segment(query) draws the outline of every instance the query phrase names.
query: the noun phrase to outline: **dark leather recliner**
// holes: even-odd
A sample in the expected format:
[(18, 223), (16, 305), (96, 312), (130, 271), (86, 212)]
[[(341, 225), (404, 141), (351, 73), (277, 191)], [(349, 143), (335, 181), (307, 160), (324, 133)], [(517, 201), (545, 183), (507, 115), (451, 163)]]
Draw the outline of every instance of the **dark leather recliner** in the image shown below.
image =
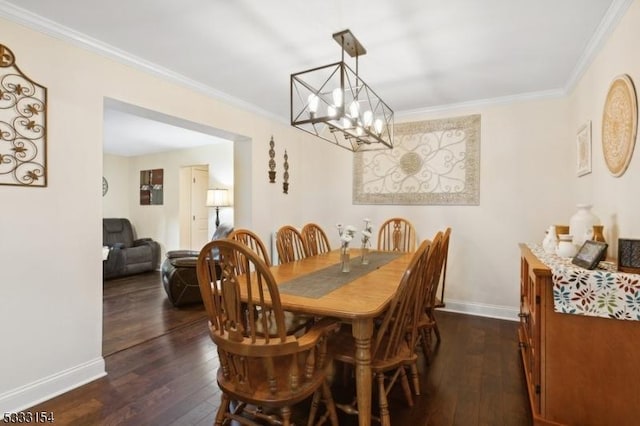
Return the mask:
[[(191, 250), (174, 250), (166, 252), (166, 257), (162, 264), (161, 271), (163, 285), (169, 300), (175, 307), (198, 303), (202, 303), (202, 300), (197, 277), (196, 266), (199, 251)], [(225, 238), (234, 229), (226, 224), (220, 224), (212, 236), (212, 240)]]
[(160, 247), (158, 243), (150, 238), (146, 238), (136, 239), (130, 221), (125, 218), (103, 218), (103, 245), (109, 247), (108, 257), (103, 261), (103, 275), (104, 279), (108, 279), (150, 271), (156, 270), (159, 264), (160, 252)]

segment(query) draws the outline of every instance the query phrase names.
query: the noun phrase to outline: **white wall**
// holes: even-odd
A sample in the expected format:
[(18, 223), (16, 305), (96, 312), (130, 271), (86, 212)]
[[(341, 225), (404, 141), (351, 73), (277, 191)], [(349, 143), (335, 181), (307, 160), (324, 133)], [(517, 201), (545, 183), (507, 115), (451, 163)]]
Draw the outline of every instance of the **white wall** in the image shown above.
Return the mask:
[[(355, 206), (351, 204), (352, 155), (286, 125), (238, 109), (140, 71), (0, 18), (0, 40), (12, 49), (22, 70), (48, 88), (48, 188), (2, 187), (0, 264), (5, 295), (0, 300), (0, 333), (5, 343), (0, 354), (0, 412), (18, 410), (104, 373), (101, 351), (102, 314), (101, 225), (103, 206), (101, 194), (103, 101), (107, 97), (228, 132), (234, 135), (235, 225), (250, 227), (267, 241), (271, 232), (284, 223), (299, 225), (312, 220), (325, 227), (336, 245), (337, 241), (333, 226), (337, 221), (358, 226), (366, 215), (377, 224), (390, 215), (403, 215), (416, 223), (420, 238), (430, 237), (438, 228), (453, 226), (447, 293), (448, 306), (468, 311), (514, 316), (518, 305), (518, 242), (540, 242), (549, 223), (567, 222), (577, 202), (593, 200), (594, 210), (609, 228), (614, 214), (622, 235), (638, 237), (640, 226), (637, 221), (640, 160), (636, 154), (625, 176), (616, 179), (608, 176), (598, 152), (601, 110), (606, 89), (613, 76), (626, 71), (639, 82), (639, 60), (634, 41), (640, 39), (639, 1), (635, 1), (616, 31), (570, 97), (455, 110), (398, 118), (406, 121), (476, 113), (482, 114), (480, 206)], [(586, 118), (594, 121), (594, 173), (582, 178), (575, 178), (575, 131)], [(272, 134), (276, 143), (277, 184), (268, 184), (268, 143)], [(282, 150), (288, 150), (291, 176), (289, 195), (282, 194)], [(147, 232), (164, 234), (171, 226), (164, 224)]]
[[(181, 167), (196, 165), (207, 165), (209, 169), (209, 187), (224, 187), (233, 192), (233, 142), (226, 142), (196, 148), (177, 150), (150, 155), (131, 157), (128, 173), (128, 198), (130, 209), (130, 214), (129, 218), (134, 226), (138, 237), (149, 237), (160, 243), (163, 259), (165, 251), (185, 248), (180, 246), (179, 231), (179, 172)], [(163, 205), (140, 205), (139, 190), (139, 170), (164, 169)], [(220, 221), (233, 224), (233, 207), (220, 209)], [(212, 235), (215, 228), (215, 210), (210, 208), (209, 227), (208, 235)]]
[[(601, 52), (593, 62), (570, 97), (569, 102), (570, 113), (567, 124), (574, 139), (578, 128), (588, 120), (592, 120), (592, 173), (576, 179), (576, 191), (572, 196), (574, 201), (584, 200), (593, 203), (593, 212), (599, 216), (604, 227), (605, 238), (610, 245), (609, 256), (617, 256), (617, 238), (640, 238), (640, 166), (640, 144), (637, 136), (635, 150), (627, 171), (621, 177), (613, 177), (605, 164), (602, 147), (602, 118), (604, 104), (609, 87), (613, 79), (620, 74), (628, 74), (633, 81), (637, 92), (640, 88), (640, 54), (636, 43), (640, 40), (640, 1), (634, 1)], [(575, 156), (575, 145), (572, 150)]]
[(130, 158), (116, 155), (103, 154), (103, 175), (107, 180), (109, 186), (106, 195), (102, 199), (102, 205), (103, 217), (107, 218), (130, 217), (130, 197), (131, 185), (129, 173), (130, 165)]

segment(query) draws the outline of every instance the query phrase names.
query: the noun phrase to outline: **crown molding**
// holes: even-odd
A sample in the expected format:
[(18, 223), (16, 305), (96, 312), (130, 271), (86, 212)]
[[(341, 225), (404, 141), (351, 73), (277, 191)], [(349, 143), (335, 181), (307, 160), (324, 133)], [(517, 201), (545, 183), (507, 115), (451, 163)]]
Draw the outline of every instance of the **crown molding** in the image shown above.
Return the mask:
[(586, 71), (593, 60), (599, 52), (631, 5), (634, 0), (614, 0), (605, 14), (578, 61), (577, 64), (566, 83), (564, 89), (567, 94), (572, 92), (575, 87), (582, 76)]
[(395, 119), (404, 119), (414, 116), (444, 112), (463, 109), (475, 109), (484, 108), (527, 101), (560, 98), (566, 96), (567, 92), (563, 89), (555, 89), (551, 90), (526, 93), (501, 97), (482, 99), (449, 104), (395, 112)]
[(286, 119), (238, 98), (189, 78), (152, 62), (148, 61), (60, 24), (7, 2), (4, 0), (0, 0), (0, 16), (34, 30), (100, 55), (188, 88), (211, 98), (224, 102), (241, 109), (279, 122), (289, 124)]

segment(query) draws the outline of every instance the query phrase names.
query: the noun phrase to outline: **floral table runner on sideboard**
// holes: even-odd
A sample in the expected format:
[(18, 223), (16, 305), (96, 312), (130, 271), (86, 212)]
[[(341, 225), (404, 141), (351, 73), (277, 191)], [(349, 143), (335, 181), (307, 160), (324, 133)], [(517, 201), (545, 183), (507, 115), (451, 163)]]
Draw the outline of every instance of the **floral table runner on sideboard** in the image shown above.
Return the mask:
[(540, 245), (527, 244), (535, 256), (551, 269), (552, 273), (554, 304), (554, 312), (628, 320), (640, 320), (640, 274), (618, 273), (614, 264), (610, 262), (600, 262), (598, 269), (590, 270), (573, 265), (570, 258), (566, 258), (544, 252)]

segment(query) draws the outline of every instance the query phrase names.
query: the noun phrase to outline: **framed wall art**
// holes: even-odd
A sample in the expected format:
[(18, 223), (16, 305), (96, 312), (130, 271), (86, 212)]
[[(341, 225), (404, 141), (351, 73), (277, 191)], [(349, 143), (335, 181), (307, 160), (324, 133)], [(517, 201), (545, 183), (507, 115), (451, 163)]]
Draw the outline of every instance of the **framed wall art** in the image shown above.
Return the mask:
[(632, 80), (628, 75), (624, 74), (616, 77), (611, 84), (604, 104), (602, 127), (602, 145), (605, 162), (611, 174), (616, 177), (622, 176), (629, 165), (634, 149), (637, 129), (637, 101), (636, 92)]
[(442, 205), (479, 205), (479, 197), (481, 116), (477, 114), (466, 116), (395, 124), (394, 129), (395, 147), (391, 150), (356, 152), (354, 156), (353, 204)]
[(576, 142), (577, 154), (577, 175), (582, 176), (592, 172), (592, 153), (591, 130), (591, 122), (590, 120), (578, 129)]
[(39, 187), (47, 187), (46, 141), (47, 89), (24, 75), (15, 63), (15, 56), (9, 48), (0, 43), (0, 185), (9, 185)]

